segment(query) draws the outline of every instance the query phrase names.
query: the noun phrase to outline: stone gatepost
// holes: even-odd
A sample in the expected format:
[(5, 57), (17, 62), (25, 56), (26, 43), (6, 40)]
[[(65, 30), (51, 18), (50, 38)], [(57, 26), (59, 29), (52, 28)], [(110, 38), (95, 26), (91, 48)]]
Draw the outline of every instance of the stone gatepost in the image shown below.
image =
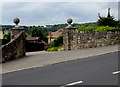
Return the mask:
[[(25, 45), (26, 39), (26, 35), (24, 31), (24, 28), (19, 26), (18, 25), (20, 21), (20, 19), (18, 18), (16, 18), (12, 21), (16, 24), (15, 27), (14, 26), (11, 30), (11, 40), (16, 39), (14, 38), (19, 38), (17, 36), (22, 33), (23, 33), (21, 37), (20, 38), (21, 41), (19, 42), (23, 43), (19, 46), (21, 49), (20, 48), (21, 52), (21, 55), (19, 56), (25, 56), (26, 54), (26, 49)], [(18, 52), (17, 55), (20, 55), (18, 53), (20, 52)], [(18, 42), (18, 44), (19, 44), (19, 43)], [(22, 47), (20, 47), (20, 46), (21, 46)]]
[(63, 38), (64, 50), (72, 50), (76, 48), (76, 44), (74, 44), (75, 31), (76, 27), (75, 29), (71, 24), (73, 20), (70, 18), (67, 20), (68, 26), (65, 28), (64, 29)]
[(24, 28), (23, 27), (19, 27), (18, 25), (20, 21), (20, 19), (18, 18), (16, 18), (12, 21), (16, 24), (15, 27), (11, 29), (11, 39), (15, 38), (16, 36), (16, 35), (20, 34), (20, 32), (24, 31)]

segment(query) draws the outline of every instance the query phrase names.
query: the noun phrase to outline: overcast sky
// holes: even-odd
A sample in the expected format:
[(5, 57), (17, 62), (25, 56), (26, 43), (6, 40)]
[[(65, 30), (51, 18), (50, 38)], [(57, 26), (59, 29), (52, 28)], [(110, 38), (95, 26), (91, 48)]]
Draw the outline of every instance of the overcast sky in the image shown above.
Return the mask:
[[(21, 19), (20, 25), (42, 25), (57, 24), (66, 23), (66, 21), (68, 18), (72, 18), (75, 24), (76, 23), (81, 23), (92, 22), (96, 22), (98, 19), (98, 13), (101, 13), (101, 16), (106, 16), (108, 8), (111, 8), (111, 14), (116, 18), (114, 19), (118, 19), (118, 3), (116, 2), (9, 2), (4, 2), (6, 3), (2, 3), (2, 24), (13, 24), (13, 19), (17, 17)], [(1, 18), (1, 13), (0, 16)], [(1, 8), (0, 10), (1, 12)]]

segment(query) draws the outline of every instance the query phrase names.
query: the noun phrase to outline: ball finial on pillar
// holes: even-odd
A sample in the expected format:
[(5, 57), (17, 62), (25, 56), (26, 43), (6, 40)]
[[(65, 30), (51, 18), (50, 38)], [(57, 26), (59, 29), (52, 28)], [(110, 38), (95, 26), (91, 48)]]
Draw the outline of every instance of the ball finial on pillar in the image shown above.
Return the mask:
[(67, 23), (70, 24), (74, 21), (70, 18), (68, 20), (67, 18)]
[(17, 35), (21, 33), (22, 32), (24, 32), (24, 28), (17, 25), (20, 23), (20, 19), (19, 18), (15, 18), (13, 21), (15, 24), (15, 28), (14, 26), (11, 30), (11, 39), (15, 38), (16, 36)]
[(68, 26), (65, 28), (72, 29), (73, 29), (73, 26), (70, 24), (74, 21), (70, 18), (68, 19), (67, 20)]
[(15, 18), (13, 21), (16, 25), (17, 27), (20, 22), (20, 19), (19, 18)]

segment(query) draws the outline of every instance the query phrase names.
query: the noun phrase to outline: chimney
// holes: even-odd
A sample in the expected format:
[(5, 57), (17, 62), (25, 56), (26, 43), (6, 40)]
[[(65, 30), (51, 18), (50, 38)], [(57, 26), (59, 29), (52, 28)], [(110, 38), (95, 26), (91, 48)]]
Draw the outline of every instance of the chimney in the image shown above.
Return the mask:
[(48, 43), (52, 42), (51, 41), (51, 31), (49, 31), (48, 39)]

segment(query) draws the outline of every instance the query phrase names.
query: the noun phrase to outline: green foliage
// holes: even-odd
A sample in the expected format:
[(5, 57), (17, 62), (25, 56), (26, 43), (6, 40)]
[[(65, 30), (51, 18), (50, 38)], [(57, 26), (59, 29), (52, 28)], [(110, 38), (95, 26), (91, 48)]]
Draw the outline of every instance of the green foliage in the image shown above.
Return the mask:
[(47, 43), (47, 35), (46, 37), (45, 32), (44, 34), (41, 27), (32, 27), (32, 28), (28, 30), (28, 34), (29, 34), (33, 37), (40, 37), (40, 39), (46, 41)]
[(78, 25), (87, 26), (85, 27), (90, 26), (96, 26), (98, 24), (95, 22), (89, 22), (91, 23), (86, 23), (80, 24)]
[(43, 36), (42, 31), (42, 29), (38, 27), (31, 27), (33, 28), (29, 29), (28, 34), (29, 34), (33, 37), (39, 37)]
[(86, 31), (93, 31), (98, 27), (96, 26), (88, 26), (87, 28), (86, 26)]
[(84, 27), (86, 26), (78, 25), (80, 26), (76, 26), (76, 28), (82, 31), (93, 31), (98, 27), (96, 26), (90, 26)]
[(74, 27), (78, 29), (80, 30), (83, 31), (87, 30), (86, 29), (86, 27), (81, 25)]
[(59, 51), (63, 50), (63, 35), (60, 36), (54, 40), (50, 42), (50, 48), (47, 49), (47, 51)]
[(7, 39), (10, 40), (10, 36), (11, 36), (9, 32), (7, 35), (6, 33), (3, 37), (3, 39)]
[(60, 36), (54, 40), (50, 42), (50, 47), (56, 47), (62, 45), (63, 45), (63, 35)]
[(116, 29), (115, 27), (103, 26), (99, 27), (94, 31), (100, 32), (111, 31), (112, 31)]
[[(62, 29), (66, 27), (68, 24), (57, 24), (53, 25), (46, 25), (46, 27), (42, 26), (37, 26), (41, 28), (43, 33), (47, 36), (49, 31), (54, 32), (58, 30), (58, 29)], [(75, 27), (79, 25), (88, 26), (95, 26), (96, 24), (96, 22), (91, 22), (93, 23), (85, 23), (81, 24), (73, 23), (72, 26)], [(26, 32), (28, 32), (30, 31), (26, 29)], [(33, 27), (32, 25), (31, 28)], [(34, 27), (35, 27), (35, 26), (34, 25)]]
[(118, 26), (116, 27), (120, 28), (120, 19), (118, 22)]
[(63, 44), (62, 46), (56, 47), (52, 47), (47, 49), (48, 52), (53, 51), (62, 51), (63, 49)]
[(99, 20), (98, 18), (97, 25), (100, 26), (104, 26), (117, 27), (118, 25), (118, 21), (116, 21), (114, 17), (110, 15), (110, 8), (108, 8), (108, 13), (107, 17), (101, 17), (99, 12), (98, 16), (99, 14)]
[(48, 42), (48, 40), (47, 36), (43, 33), (43, 40), (46, 42)]
[(105, 26), (116, 27), (118, 25), (118, 21), (115, 20), (113, 16), (109, 17), (101, 17), (97, 22), (98, 26)]
[(58, 51), (58, 47), (51, 47), (50, 49), (49, 47), (47, 51)]
[(77, 26), (76, 28), (81, 31), (95, 31), (100, 32), (113, 31), (113, 32), (116, 31), (120, 31), (120, 27), (115, 27), (103, 26), (86, 26), (88, 27), (83, 26), (79, 25), (81, 26)]

